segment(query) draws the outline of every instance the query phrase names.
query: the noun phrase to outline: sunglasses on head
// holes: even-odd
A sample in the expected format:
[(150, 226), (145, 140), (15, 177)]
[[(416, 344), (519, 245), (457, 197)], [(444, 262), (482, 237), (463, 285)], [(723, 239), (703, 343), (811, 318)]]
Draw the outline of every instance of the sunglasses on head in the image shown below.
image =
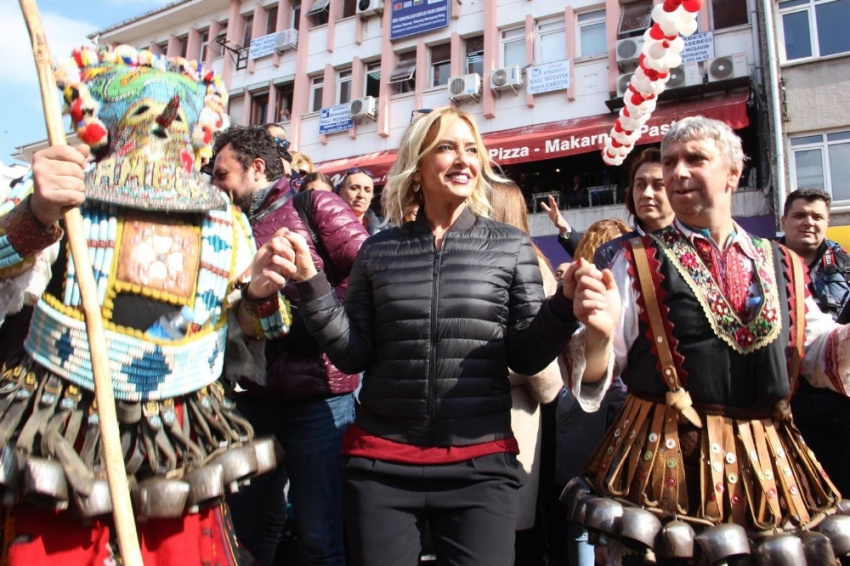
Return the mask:
[(373, 173), (370, 170), (362, 168), (355, 167), (349, 169), (345, 172), (340, 180), (341, 184), (349, 175), (356, 174), (364, 174), (374, 181)]

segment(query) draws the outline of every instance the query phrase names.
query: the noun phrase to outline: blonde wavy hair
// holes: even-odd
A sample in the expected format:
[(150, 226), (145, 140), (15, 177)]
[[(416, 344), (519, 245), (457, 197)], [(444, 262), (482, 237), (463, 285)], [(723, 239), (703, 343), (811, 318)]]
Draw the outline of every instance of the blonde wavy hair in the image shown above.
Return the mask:
[(629, 228), (622, 220), (616, 219), (603, 219), (592, 224), (584, 234), (576, 247), (573, 259), (576, 260), (582, 258), (592, 263), (596, 250), (603, 244), (617, 237), (629, 233)]
[(490, 160), (474, 118), (471, 114), (450, 106), (435, 109), (411, 123), (401, 137), (397, 158), (388, 175), (388, 179), (382, 194), (382, 204), (387, 221), (400, 225), (404, 222), (405, 213), (416, 207), (424, 206), (424, 196), (421, 190), (414, 191), (414, 176), (423, 157), (436, 147), (454, 121), (459, 119), (466, 122), (474, 137), (480, 165), (480, 171), (471, 195), (465, 203), (474, 215), (489, 217), (492, 210), (488, 198), (490, 188), (487, 179), (503, 182), (509, 181), (493, 171)]

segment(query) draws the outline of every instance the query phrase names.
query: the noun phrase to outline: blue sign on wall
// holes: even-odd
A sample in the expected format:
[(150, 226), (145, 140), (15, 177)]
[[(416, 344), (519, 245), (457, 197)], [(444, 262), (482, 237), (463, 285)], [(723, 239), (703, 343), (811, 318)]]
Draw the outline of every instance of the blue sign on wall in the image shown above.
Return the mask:
[(353, 120), (350, 115), (348, 103), (320, 109), (319, 131), (320, 135), (326, 135), (342, 131), (353, 129)]
[(390, 40), (394, 41), (398, 39), (447, 27), (449, 22), (449, 9), (448, 0), (387, 0), (391, 11), (391, 21)]

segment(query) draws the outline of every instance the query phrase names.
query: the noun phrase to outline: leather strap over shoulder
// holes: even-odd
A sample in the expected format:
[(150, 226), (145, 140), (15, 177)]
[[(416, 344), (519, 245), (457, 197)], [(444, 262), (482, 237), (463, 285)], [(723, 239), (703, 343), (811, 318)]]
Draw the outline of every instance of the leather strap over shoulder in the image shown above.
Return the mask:
[(789, 391), (788, 396), (777, 403), (774, 409), (774, 418), (790, 418), (790, 401), (796, 388), (796, 384), (799, 377), (800, 367), (802, 361), (805, 337), (805, 282), (801, 258), (793, 253), (788, 253), (792, 269), (794, 297), (794, 309), (793, 330), (795, 338), (795, 344), (790, 354), (789, 373)]
[(637, 275), (650, 323), (650, 328), (661, 365), (662, 377), (666, 385), (671, 390), (667, 393), (666, 404), (676, 409), (680, 419), (685, 419), (698, 428), (702, 428), (702, 420), (692, 405), (692, 401), (688, 392), (682, 388), (669, 345), (652, 279), (647, 257), (647, 252), (640, 238), (632, 238), (630, 242), (633, 252)]

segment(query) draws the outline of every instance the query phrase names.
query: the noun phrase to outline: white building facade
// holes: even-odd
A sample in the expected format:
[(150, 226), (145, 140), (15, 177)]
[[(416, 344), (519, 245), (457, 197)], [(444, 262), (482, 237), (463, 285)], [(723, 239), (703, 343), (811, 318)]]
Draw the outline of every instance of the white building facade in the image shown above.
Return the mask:
[[(393, 162), (400, 135), (416, 115), (432, 108), (454, 103), (475, 115), (492, 158), (523, 188), (535, 213), (538, 201), (550, 194), (558, 196), (570, 222), (580, 231), (599, 218), (627, 216), (622, 202), (629, 166), (607, 167), (599, 155), (622, 102), (622, 94), (639, 56), (642, 34), (651, 24), (652, 0), (301, 0), (182, 0), (100, 32), (91, 38), (102, 43), (123, 44), (203, 61), (222, 74), (230, 96), (231, 121), (245, 126), (281, 122), (297, 150), (310, 156), (321, 171), (337, 177), (352, 166), (370, 169), (380, 186)], [(772, 233), (775, 224), (770, 197), (770, 160), (763, 141), (767, 133), (767, 111), (761, 85), (761, 57), (756, 0), (704, 0), (698, 28), (639, 144), (657, 143), (671, 122), (690, 114), (701, 114), (726, 121), (739, 133), (752, 160), (736, 199), (736, 217), (760, 222), (755, 232)], [(531, 218), (534, 237), (552, 237), (554, 229), (545, 218)], [(574, 182), (583, 192), (570, 193)], [(21, 148), (24, 156), (36, 146)]]
[(776, 31), (774, 39), (777, 53), (781, 111), (782, 140), (786, 173), (787, 192), (800, 188), (822, 188), (832, 195), (831, 215), (833, 226), (850, 225), (850, 107), (847, 102), (850, 89), (850, 0), (771, 0), (774, 10), (772, 14)]

